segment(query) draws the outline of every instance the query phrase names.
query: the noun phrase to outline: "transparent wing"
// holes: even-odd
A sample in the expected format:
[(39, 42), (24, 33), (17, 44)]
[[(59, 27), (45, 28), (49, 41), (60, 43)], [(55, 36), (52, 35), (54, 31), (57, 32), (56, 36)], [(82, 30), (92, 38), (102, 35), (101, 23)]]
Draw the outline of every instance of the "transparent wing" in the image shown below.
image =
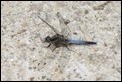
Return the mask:
[[(68, 36), (70, 33), (70, 29), (69, 28), (65, 23), (65, 21), (59, 12), (56, 14), (59, 19), (60, 22), (61, 32), (60, 32), (52, 26), (49, 24), (38, 15), (37, 16), (45, 23), (57, 34), (64, 35), (64, 36)], [(61, 55), (58, 60), (58, 64), (60, 69), (61, 69), (62, 72), (63, 70), (67, 65), (70, 59), (70, 57), (71, 51), (70, 51), (64, 47), (62, 47), (61, 54)], [(53, 49), (52, 47), (51, 49)], [(53, 45), (53, 47), (54, 47), (54, 46)]]
[[(72, 51), (69, 51), (66, 47), (62, 47), (61, 54), (61, 55), (58, 61), (59, 64), (58, 64), (62, 72), (64, 69), (67, 65), (69, 63), (70, 57)], [(59, 11), (56, 15), (58, 18), (60, 22), (60, 26), (62, 35), (66, 37), (68, 36), (69, 37), (70, 36), (70, 32), (71, 32), (69, 28), (66, 24), (66, 22), (62, 16), (60, 12)]]
[(58, 61), (58, 66), (61, 71), (65, 71), (64, 70), (67, 66), (70, 60), (71, 53), (72, 52), (68, 50), (64, 47), (62, 47), (61, 53), (60, 57)]
[(68, 26), (66, 25), (65, 21), (60, 12), (59, 12), (56, 14), (60, 22), (60, 26), (62, 35), (67, 36), (69, 35), (71, 31), (70, 30)]
[(38, 17), (51, 28), (56, 34), (60, 34), (61, 36), (61, 33), (59, 31), (49, 24), (37, 14)]

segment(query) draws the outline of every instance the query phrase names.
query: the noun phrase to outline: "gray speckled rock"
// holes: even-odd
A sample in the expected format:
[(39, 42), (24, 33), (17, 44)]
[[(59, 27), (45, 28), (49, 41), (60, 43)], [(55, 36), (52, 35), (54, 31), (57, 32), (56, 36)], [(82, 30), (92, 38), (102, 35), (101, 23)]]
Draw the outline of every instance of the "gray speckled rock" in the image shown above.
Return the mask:
[[(1, 79), (2, 81), (25, 80), (29, 81), (29, 80), (33, 81), (34, 80), (38, 81), (43, 80), (47, 81), (48, 80), (66, 80), (68, 81), (73, 80), (86, 81), (84, 80), (96, 81), (100, 80), (102, 81), (106, 80), (117, 81), (121, 80), (121, 1), (87, 1), (66, 1), (64, 2), (60, 1), (56, 2), (50, 1), (37, 2), (9, 1), (2, 1), (1, 8)], [(71, 31), (71, 34), (73, 38), (83, 39), (97, 42), (97, 45), (91, 46), (73, 46), (69, 47), (76, 52), (69, 51), (65, 48), (59, 48), (52, 52), (50, 48), (44, 48), (48, 44), (43, 42), (45, 37), (48, 35), (54, 35), (54, 32), (43, 22), (37, 17), (36, 13), (37, 13), (48, 22), (55, 27), (60, 31), (60, 26), (58, 18), (56, 16), (56, 12), (60, 12), (65, 19), (71, 21), (68, 25)]]

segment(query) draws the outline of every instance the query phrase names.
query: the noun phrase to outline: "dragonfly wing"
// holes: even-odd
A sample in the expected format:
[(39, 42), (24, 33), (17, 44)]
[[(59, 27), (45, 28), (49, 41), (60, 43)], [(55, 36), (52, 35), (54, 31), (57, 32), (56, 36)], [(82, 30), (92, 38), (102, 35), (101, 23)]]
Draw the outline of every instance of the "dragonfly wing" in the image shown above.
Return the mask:
[(58, 66), (61, 71), (63, 71), (68, 64), (70, 59), (71, 53), (71, 51), (70, 51), (64, 47), (60, 47), (62, 48), (61, 54), (58, 61)]
[(61, 36), (61, 33), (56, 29), (48, 23), (37, 14), (38, 17), (51, 28), (56, 34), (60, 34)]
[[(71, 51), (69, 51), (66, 47), (62, 47), (61, 53), (60, 57), (58, 61), (59, 64), (58, 64), (61, 70), (63, 71), (63, 70), (67, 65), (70, 59)], [(60, 22), (60, 26), (62, 35), (66, 37), (69, 36), (70, 32), (71, 32), (69, 28), (65, 23), (65, 21), (60, 12), (59, 12), (56, 14)]]
[(71, 32), (69, 28), (65, 23), (65, 21), (60, 12), (59, 12), (56, 14), (60, 22), (61, 32), (64, 36), (68, 36), (70, 33)]

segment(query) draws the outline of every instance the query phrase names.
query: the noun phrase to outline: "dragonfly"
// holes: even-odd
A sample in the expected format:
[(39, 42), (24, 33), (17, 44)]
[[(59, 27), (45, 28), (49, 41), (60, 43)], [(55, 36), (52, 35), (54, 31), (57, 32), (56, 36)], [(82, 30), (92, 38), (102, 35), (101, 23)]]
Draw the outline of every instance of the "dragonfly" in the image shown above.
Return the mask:
[(48, 44), (47, 48), (51, 46), (50, 45), (52, 45), (55, 47), (51, 50), (53, 51), (57, 48), (62, 47), (62, 51), (61, 51), (62, 53), (59, 58), (58, 60), (57, 58), (58, 62), (58, 67), (59, 67), (61, 71), (65, 68), (68, 63), (70, 59), (70, 57), (72, 53), (65, 50), (67, 49), (63, 48), (65, 47), (70, 51), (71, 51), (75, 52), (67, 47), (71, 45), (94, 45), (98, 43), (91, 41), (79, 40), (75, 39), (71, 39), (70, 37), (71, 33), (71, 31), (67, 24), (69, 23), (67, 22), (66, 21), (63, 17), (60, 12), (56, 12), (58, 13), (56, 15), (59, 20), (61, 31), (61, 32), (59, 31), (54, 27), (47, 22), (43, 19), (37, 14), (38, 18), (39, 18), (49, 27), (54, 31), (55, 35), (51, 36), (47, 36), (45, 37), (45, 41), (43, 41), (49, 43), (49, 45)]
[(62, 47), (66, 47), (68, 50), (73, 51), (67, 47), (69, 46), (67, 45), (93, 45), (98, 44), (96, 42), (88, 41), (81, 40), (73, 39), (68, 38), (69, 33), (70, 35), (70, 30), (66, 23), (66, 22), (62, 16), (60, 12), (57, 12), (56, 16), (57, 16), (60, 22), (61, 28), (61, 32), (60, 32), (54, 27), (47, 22), (38, 15), (37, 16), (45, 23), (55, 32), (55, 36), (54, 34), (51, 38), (51, 36), (47, 36), (45, 39), (45, 43), (46, 42), (50, 44), (46, 47), (50, 47), (50, 45), (54, 45), (54, 49), (51, 51), (53, 51), (57, 48)]

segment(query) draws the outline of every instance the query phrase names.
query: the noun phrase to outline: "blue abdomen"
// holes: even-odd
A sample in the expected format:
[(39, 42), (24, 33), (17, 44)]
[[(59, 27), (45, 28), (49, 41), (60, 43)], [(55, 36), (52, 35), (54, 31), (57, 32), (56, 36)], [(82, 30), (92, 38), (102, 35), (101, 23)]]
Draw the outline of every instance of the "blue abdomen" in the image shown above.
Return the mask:
[(69, 44), (82, 45), (91, 45), (96, 44), (96, 42), (86, 41), (80, 40), (70, 39), (68, 40)]

